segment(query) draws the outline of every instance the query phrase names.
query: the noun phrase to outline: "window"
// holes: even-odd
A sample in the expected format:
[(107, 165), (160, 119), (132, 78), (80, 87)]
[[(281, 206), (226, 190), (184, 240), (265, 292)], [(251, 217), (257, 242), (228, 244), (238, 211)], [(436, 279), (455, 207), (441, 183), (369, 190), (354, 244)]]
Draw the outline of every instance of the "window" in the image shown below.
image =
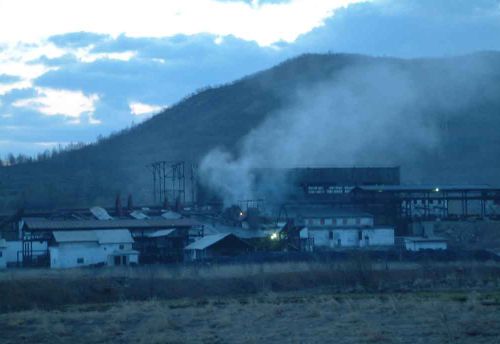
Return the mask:
[(333, 232), (334, 231), (330, 231), (329, 234), (329, 239), (332, 240), (333, 240), (334, 237)]
[(342, 224), (345, 225), (347, 225), (348, 221), (348, 219), (347, 218), (343, 218), (342, 220)]
[(325, 188), (322, 186), (308, 186), (307, 193), (310, 194), (324, 194), (325, 192)]
[(84, 258), (77, 258), (77, 264), (83, 264), (84, 262)]
[(3, 255), (3, 252), (1, 250), (0, 252), (0, 257), (4, 256)]
[(325, 219), (323, 218), (320, 219), (320, 224), (323, 225), (325, 225)]
[(359, 225), (361, 224), (361, 218), (356, 218), (356, 224)]
[(122, 244), (120, 244), (119, 247), (120, 250), (123, 250), (124, 249), (124, 245)]

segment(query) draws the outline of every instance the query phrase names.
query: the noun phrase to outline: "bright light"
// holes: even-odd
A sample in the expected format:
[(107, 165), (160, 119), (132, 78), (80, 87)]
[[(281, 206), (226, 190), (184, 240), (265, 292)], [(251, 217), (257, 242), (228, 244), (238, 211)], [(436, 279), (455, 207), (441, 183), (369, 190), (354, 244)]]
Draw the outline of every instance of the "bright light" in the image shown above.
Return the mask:
[(434, 190), (435, 192), (439, 192), (441, 190), (439, 188), (435, 188)]
[(240, 212), (240, 216), (243, 216), (244, 214), (241, 210)]
[(276, 233), (272, 233), (270, 237), (272, 241), (273, 240), (277, 240), (278, 238), (278, 233), (274, 232)]

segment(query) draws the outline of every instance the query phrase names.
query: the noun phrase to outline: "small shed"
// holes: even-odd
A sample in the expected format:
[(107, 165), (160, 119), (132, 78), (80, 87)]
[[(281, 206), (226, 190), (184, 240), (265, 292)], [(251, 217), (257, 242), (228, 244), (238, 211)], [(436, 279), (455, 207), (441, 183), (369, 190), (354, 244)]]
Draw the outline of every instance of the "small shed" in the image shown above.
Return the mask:
[(208, 235), (192, 243), (185, 248), (185, 259), (189, 261), (203, 260), (206, 259), (220, 257), (236, 256), (242, 254), (247, 253), (253, 250), (253, 248), (250, 244), (231, 233), (223, 233), (219, 234)]
[(403, 237), (404, 248), (409, 251), (433, 250), (447, 250), (447, 240), (443, 238), (439, 237)]
[(116, 230), (101, 230), (53, 231), (53, 240), (49, 243), (50, 263), (51, 268), (67, 268), (94, 265), (107, 265), (112, 266), (138, 263), (138, 258), (139, 252), (131, 249), (134, 241), (129, 231), (124, 229)]
[(0, 239), (0, 269), (2, 269), (6, 268), (7, 262), (6, 252), (7, 248), (7, 243), (5, 239)]

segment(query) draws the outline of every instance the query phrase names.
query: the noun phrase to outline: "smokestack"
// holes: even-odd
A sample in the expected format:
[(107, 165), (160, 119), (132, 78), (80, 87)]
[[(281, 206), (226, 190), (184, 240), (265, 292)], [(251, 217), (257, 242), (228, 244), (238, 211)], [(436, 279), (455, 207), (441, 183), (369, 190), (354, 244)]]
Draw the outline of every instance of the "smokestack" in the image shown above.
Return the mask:
[(120, 217), (122, 216), (122, 212), (121, 197), (120, 193), (118, 193), (115, 200), (115, 212), (116, 216)]
[(130, 211), (134, 210), (133, 209), (133, 201), (132, 194), (130, 194), (128, 195), (127, 204), (127, 209)]

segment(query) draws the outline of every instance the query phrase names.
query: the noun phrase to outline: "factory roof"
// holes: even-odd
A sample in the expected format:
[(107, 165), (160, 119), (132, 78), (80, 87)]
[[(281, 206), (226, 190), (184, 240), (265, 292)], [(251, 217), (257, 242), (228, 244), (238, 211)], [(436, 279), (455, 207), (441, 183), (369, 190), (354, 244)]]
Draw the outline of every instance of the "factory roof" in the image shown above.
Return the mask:
[(302, 206), (285, 206), (286, 213), (282, 215), (286, 215), (289, 217), (300, 217), (304, 218), (313, 217), (335, 217), (339, 218), (346, 217), (374, 217), (371, 214), (355, 210), (351, 210), (334, 208), (330, 206), (310, 206), (306, 205)]
[(485, 184), (469, 184), (457, 185), (435, 184), (415, 184), (411, 185), (380, 185), (360, 186), (356, 188), (366, 191), (391, 192), (419, 191), (428, 192), (451, 191), (480, 191), (495, 190), (495, 188), (489, 185)]
[(136, 219), (93, 220), (51, 220), (43, 218), (32, 218), (24, 219), (25, 226), (29, 229), (34, 230), (67, 230), (90, 229), (136, 229), (159, 228), (184, 227), (192, 227), (202, 225), (197, 221), (189, 218), (175, 219), (166, 219), (159, 217), (158, 218), (144, 219), (140, 220)]
[(79, 230), (73, 231), (54, 231), (53, 234), (55, 241), (59, 243), (70, 242), (98, 242), (99, 244), (120, 243), (132, 243), (134, 242), (130, 233), (129, 230), (119, 229), (117, 230), (91, 230), (83, 231)]
[(218, 234), (208, 235), (196, 241), (185, 247), (185, 250), (202, 250), (207, 248), (211, 246), (225, 238), (232, 235), (234, 236), (234, 234), (228, 233), (220, 233)]
[(175, 229), (162, 229), (164, 230), (159, 230), (152, 233), (147, 234), (146, 237), (153, 238), (163, 237), (168, 236), (174, 232), (175, 232)]

